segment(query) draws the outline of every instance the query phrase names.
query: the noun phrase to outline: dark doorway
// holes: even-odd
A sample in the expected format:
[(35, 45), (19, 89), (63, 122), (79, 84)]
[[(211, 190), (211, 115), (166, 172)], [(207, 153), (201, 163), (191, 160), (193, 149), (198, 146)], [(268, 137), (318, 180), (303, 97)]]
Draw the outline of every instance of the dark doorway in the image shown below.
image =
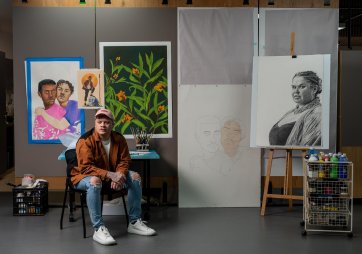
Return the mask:
[(0, 116), (0, 175), (2, 174), (10, 168), (14, 167), (14, 112), (13, 89), (13, 60), (5, 58), (5, 52), (0, 52)]

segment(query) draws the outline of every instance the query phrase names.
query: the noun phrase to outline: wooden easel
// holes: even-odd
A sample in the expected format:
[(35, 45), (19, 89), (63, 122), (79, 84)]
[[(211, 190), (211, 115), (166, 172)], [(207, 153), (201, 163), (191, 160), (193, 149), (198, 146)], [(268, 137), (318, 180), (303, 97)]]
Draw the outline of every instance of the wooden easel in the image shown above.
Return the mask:
[[(293, 208), (292, 207), (292, 199), (299, 200), (303, 200), (303, 196), (298, 196), (292, 195), (292, 154), (293, 150), (302, 150), (302, 160), (304, 159), (305, 153), (307, 149), (296, 149), (286, 149), (286, 164), (284, 177), (283, 194), (269, 194), (268, 191), (269, 184), (272, 165), (273, 155), (275, 149), (270, 149), (269, 154), (266, 177), (264, 185), (264, 190), (261, 211), (261, 216), (265, 214), (266, 203), (268, 198), (287, 199), (289, 200), (289, 209)], [(291, 32), (290, 37), (290, 54), (292, 58), (296, 58), (295, 51), (295, 32)]]
[(293, 150), (298, 150), (302, 151), (302, 161), (305, 156), (307, 149), (303, 148), (295, 148), (291, 149), (279, 149), (282, 150), (286, 150), (286, 159), (285, 157), (286, 163), (285, 173), (284, 175), (283, 194), (274, 194), (268, 193), (268, 188), (270, 181), (271, 170), (272, 166), (272, 162), (275, 149), (270, 149), (269, 154), (266, 176), (264, 185), (263, 200), (262, 199), (261, 215), (264, 216), (266, 207), (267, 198), (285, 199), (289, 200), (289, 209), (293, 208), (292, 207), (292, 200), (303, 200), (303, 196), (292, 195), (292, 176), (293, 178), (292, 171), (292, 154)]

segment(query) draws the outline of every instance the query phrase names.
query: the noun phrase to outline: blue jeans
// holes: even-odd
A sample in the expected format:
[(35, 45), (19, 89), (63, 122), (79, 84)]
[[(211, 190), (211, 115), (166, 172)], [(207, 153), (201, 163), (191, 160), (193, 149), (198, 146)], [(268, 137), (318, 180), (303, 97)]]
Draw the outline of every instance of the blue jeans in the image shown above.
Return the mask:
[[(74, 188), (87, 191), (86, 200), (93, 228), (97, 229), (104, 224), (101, 209), (102, 211), (102, 207), (101, 194), (102, 184), (91, 184), (90, 179), (94, 176), (87, 176), (80, 181)], [(126, 176), (126, 182), (124, 187), (128, 189), (128, 210), (130, 222), (133, 222), (141, 218), (141, 207), (142, 189), (140, 180), (133, 180), (131, 176), (134, 172), (129, 170)]]

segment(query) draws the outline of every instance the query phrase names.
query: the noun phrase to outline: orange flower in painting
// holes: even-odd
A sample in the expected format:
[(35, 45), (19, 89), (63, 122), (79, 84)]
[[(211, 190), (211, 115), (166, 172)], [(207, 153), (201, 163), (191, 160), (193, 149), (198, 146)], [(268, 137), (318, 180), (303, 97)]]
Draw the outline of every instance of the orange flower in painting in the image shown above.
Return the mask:
[(115, 73), (113, 76), (114, 79), (117, 79), (118, 77), (118, 73)]
[(137, 76), (139, 76), (140, 72), (139, 69), (135, 68), (132, 68), (132, 73)]
[(165, 85), (164, 83), (160, 82), (158, 84), (154, 86), (154, 90), (159, 91), (157, 92), (162, 92), (166, 86)]
[(130, 122), (133, 118), (133, 117), (127, 114), (126, 114), (122, 120), (121, 122), (123, 123), (128, 122)]
[(158, 112), (164, 111), (165, 110), (165, 106), (164, 105), (160, 105), (158, 108)]
[(119, 60), (121, 59), (119, 55), (117, 58), (116, 56), (116, 61), (121, 61)]
[(117, 96), (119, 101), (121, 102), (126, 100), (127, 97), (126, 96), (125, 92), (121, 90), (120, 92), (115, 95)]

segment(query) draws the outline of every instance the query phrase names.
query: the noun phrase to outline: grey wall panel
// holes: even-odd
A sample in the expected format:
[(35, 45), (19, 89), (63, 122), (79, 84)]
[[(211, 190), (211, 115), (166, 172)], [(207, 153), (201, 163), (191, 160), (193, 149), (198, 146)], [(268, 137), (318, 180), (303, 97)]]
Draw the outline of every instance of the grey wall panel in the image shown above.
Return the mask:
[(341, 134), (342, 138), (341, 142), (341, 146), (362, 146), (362, 137), (361, 133), (362, 125), (362, 117), (361, 119), (362, 111), (361, 103), (362, 87), (361, 83), (362, 79), (362, 50), (343, 50), (341, 53), (341, 120)]
[[(173, 102), (172, 108), (173, 138), (154, 139), (150, 141), (151, 146), (159, 152), (161, 160), (151, 162), (151, 176), (171, 176), (177, 175), (177, 83), (177, 8), (98, 8), (96, 18), (97, 22), (96, 31), (97, 42), (127, 42), (158, 41), (171, 41), (172, 100)], [(127, 140), (131, 149), (135, 149), (134, 140)], [(99, 44), (97, 44), (97, 61), (99, 64)]]
[(94, 8), (28, 8), (16, 7), (13, 10), (13, 44), (14, 68), (15, 137), (15, 172), (16, 176), (21, 176), (25, 173), (32, 173), (38, 176), (65, 176), (65, 161), (57, 161), (57, 156), (65, 147), (57, 144), (28, 144), (26, 91), (24, 59), (27, 57), (67, 57), (80, 56), (84, 57), (84, 63), (85, 67), (95, 67), (95, 42), (94, 19)]

